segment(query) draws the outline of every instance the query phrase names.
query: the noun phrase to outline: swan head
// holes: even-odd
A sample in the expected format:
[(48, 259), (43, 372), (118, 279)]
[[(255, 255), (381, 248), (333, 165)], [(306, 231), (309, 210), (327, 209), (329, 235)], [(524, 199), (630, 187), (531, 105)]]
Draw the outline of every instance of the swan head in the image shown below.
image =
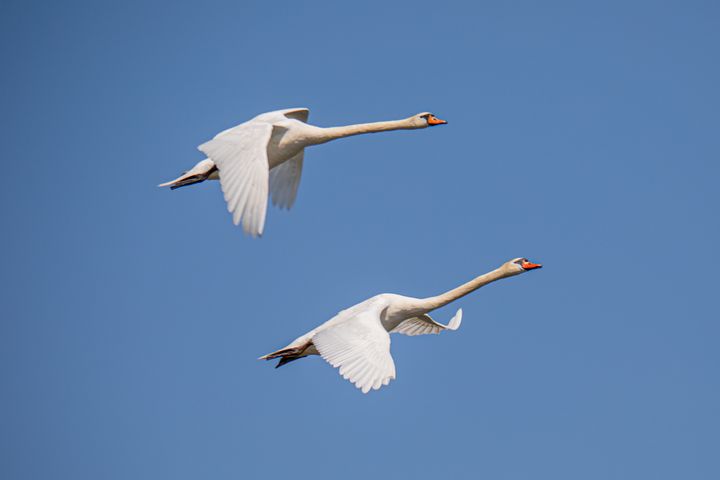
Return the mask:
[(425, 128), (440, 125), (447, 124), (447, 121), (439, 119), (433, 114), (429, 112), (422, 112), (413, 116), (409, 119), (412, 125), (416, 128)]
[(511, 275), (515, 275), (526, 272), (532, 270), (542, 268), (542, 264), (534, 263), (523, 257), (519, 257), (511, 260), (505, 263), (502, 268), (506, 270)]

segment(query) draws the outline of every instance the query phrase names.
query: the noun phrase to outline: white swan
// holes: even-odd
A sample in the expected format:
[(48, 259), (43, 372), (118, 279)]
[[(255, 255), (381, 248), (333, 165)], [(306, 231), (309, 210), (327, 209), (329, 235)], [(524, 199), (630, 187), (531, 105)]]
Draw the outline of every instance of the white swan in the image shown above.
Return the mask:
[(229, 211), (233, 214), (233, 221), (236, 226), (242, 220), (244, 232), (254, 237), (262, 234), (266, 215), (268, 192), (272, 195), (273, 204), (288, 209), (294, 204), (302, 170), (304, 147), (321, 144), (337, 139), (360, 134), (407, 129), (419, 129), (447, 123), (427, 111), (402, 120), (323, 128), (307, 124), (309, 110), (305, 108), (294, 108), (265, 113), (237, 126), (221, 132), (211, 140), (197, 147), (210, 158), (201, 161), (190, 170), (174, 180), (158, 185), (162, 187), (167, 186), (173, 189), (201, 182), (210, 179), (219, 179)]
[(456, 288), (438, 296), (420, 299), (393, 294), (380, 294), (340, 312), (336, 316), (292, 342), (288, 346), (259, 358), (267, 360), (281, 358), (276, 368), (294, 360), (310, 355), (319, 355), (334, 367), (338, 367), (340, 375), (351, 382), (364, 393), (388, 384), (395, 376), (395, 367), (390, 351), (390, 333), (400, 333), (408, 335), (437, 334), (444, 330), (455, 330), (461, 325), (462, 313), (461, 308), (446, 326), (436, 322), (427, 314), (489, 283), (543, 267), (524, 258), (517, 258), (486, 274), (480, 276)]

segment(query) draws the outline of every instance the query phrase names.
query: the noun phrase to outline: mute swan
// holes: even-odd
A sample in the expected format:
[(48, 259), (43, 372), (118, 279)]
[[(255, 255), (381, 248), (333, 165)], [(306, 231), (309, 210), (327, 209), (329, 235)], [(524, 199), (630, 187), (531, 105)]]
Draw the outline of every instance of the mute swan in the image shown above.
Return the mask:
[(263, 234), (267, 205), (268, 190), (272, 196), (273, 204), (281, 208), (291, 208), (295, 200), (301, 175), (305, 147), (322, 144), (337, 139), (360, 134), (407, 129), (420, 129), (447, 123), (427, 111), (402, 120), (323, 128), (307, 124), (309, 110), (305, 108), (294, 108), (265, 113), (235, 127), (225, 130), (197, 148), (209, 157), (196, 164), (193, 168), (174, 180), (158, 186), (174, 189), (212, 179), (219, 179), (229, 211), (233, 214), (233, 221), (236, 226), (242, 220), (244, 232), (254, 237)]
[(407, 335), (439, 334), (442, 330), (455, 330), (460, 326), (462, 318), (461, 308), (447, 325), (436, 322), (426, 314), (492, 282), (543, 267), (524, 258), (516, 258), (497, 268), (441, 295), (421, 299), (392, 294), (380, 294), (340, 312), (336, 316), (292, 342), (284, 348), (261, 357), (266, 360), (281, 358), (276, 367), (309, 355), (319, 355), (335, 368), (339, 367), (339, 374), (351, 382), (364, 393), (388, 384), (395, 376), (395, 367), (390, 351), (390, 333), (401, 333)]

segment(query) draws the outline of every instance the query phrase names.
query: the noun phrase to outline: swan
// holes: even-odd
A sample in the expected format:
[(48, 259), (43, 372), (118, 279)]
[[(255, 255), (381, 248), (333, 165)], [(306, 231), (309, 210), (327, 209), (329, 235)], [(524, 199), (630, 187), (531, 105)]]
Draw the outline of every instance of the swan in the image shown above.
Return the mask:
[(380, 294), (340, 312), (334, 317), (280, 349), (259, 358), (266, 360), (280, 358), (277, 368), (287, 363), (309, 355), (319, 355), (332, 366), (339, 369), (339, 373), (364, 393), (378, 389), (395, 378), (395, 367), (390, 351), (390, 333), (399, 333), (411, 336), (427, 334), (437, 334), (445, 330), (458, 330), (462, 320), (462, 309), (459, 309), (447, 325), (434, 321), (428, 313), (470, 293), (489, 283), (543, 267), (524, 258), (516, 258), (505, 263), (498, 268), (441, 295), (421, 299), (392, 294)]
[(281, 208), (290, 209), (294, 203), (301, 176), (305, 147), (322, 144), (337, 139), (362, 134), (395, 130), (420, 129), (448, 123), (427, 111), (402, 120), (389, 121), (324, 128), (308, 124), (309, 108), (290, 108), (261, 114), (246, 122), (217, 134), (214, 138), (198, 147), (207, 157), (176, 179), (159, 185), (173, 189), (219, 178), (229, 212), (233, 215), (233, 221), (236, 226), (242, 221), (244, 232), (253, 237), (263, 234), (269, 192), (272, 197), (273, 204)]

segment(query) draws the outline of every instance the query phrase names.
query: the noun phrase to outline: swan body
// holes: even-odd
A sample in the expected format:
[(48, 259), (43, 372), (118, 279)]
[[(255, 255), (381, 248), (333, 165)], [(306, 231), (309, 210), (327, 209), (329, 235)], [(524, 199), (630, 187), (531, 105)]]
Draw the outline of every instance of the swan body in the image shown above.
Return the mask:
[(277, 207), (290, 209), (295, 201), (302, 171), (305, 147), (322, 144), (337, 139), (361, 134), (395, 130), (420, 129), (447, 123), (427, 111), (402, 120), (380, 122), (324, 128), (308, 124), (309, 110), (305, 108), (290, 108), (261, 114), (248, 121), (219, 133), (211, 140), (197, 147), (209, 158), (201, 160), (193, 168), (174, 180), (159, 185), (173, 189), (219, 178), (229, 212), (233, 215), (235, 226), (242, 222), (244, 232), (254, 237), (263, 234), (268, 196)]
[(422, 299), (392, 294), (380, 294), (342, 311), (321, 325), (296, 339), (285, 347), (259, 358), (264, 360), (280, 359), (277, 367), (309, 355), (319, 355), (334, 367), (339, 369), (339, 373), (364, 393), (388, 384), (396, 375), (394, 362), (390, 353), (390, 332), (408, 335), (438, 334), (445, 330), (458, 330), (462, 320), (461, 308), (446, 326), (433, 320), (428, 313), (449, 303), (489, 283), (542, 267), (523, 258), (516, 258), (491, 271), (441, 295)]

